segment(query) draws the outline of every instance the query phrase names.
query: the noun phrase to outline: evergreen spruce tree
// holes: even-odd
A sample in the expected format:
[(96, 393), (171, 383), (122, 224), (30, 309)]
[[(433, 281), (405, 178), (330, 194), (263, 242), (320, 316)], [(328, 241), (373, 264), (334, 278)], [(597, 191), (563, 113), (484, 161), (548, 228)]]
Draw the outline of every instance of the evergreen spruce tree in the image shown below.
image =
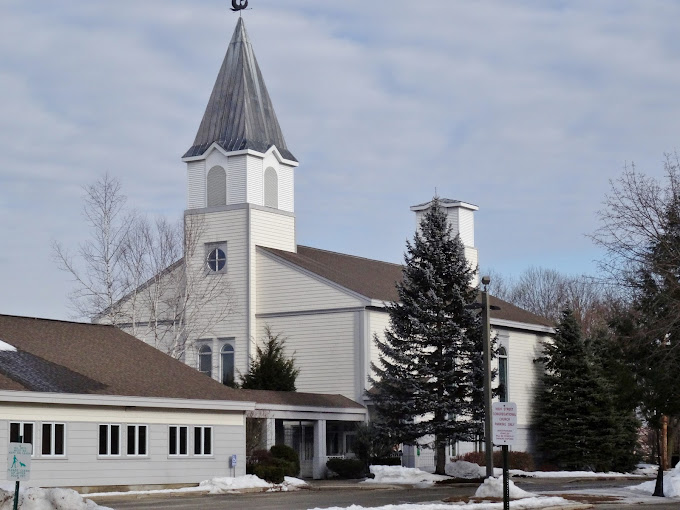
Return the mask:
[(479, 383), (482, 377), (481, 354), (481, 320), (478, 312), (469, 308), (478, 294), (472, 283), (475, 271), (469, 267), (459, 236), (453, 237), (451, 228), (436, 196), (423, 219), (412, 243), (408, 241), (402, 282), (397, 285), (400, 301), (389, 305), (390, 323), (383, 340), (375, 338), (379, 353), (379, 364), (372, 364), (374, 391), (370, 393), (378, 418), (376, 425), (396, 443), (416, 444), (428, 436), (433, 437), (437, 461), (436, 472), (443, 474), (446, 461), (446, 447), (451, 441), (475, 439), (480, 433), (479, 417), (483, 415), (483, 401)]
[(556, 463), (559, 467), (574, 470), (593, 469), (599, 471), (611, 470), (615, 447), (616, 419), (607, 385), (588, 352), (577, 321), (571, 310), (565, 310), (558, 325), (554, 340), (544, 344), (544, 354), (539, 359), (544, 365), (543, 383), (537, 395), (535, 423), (538, 435), (539, 448), (547, 461)]
[(295, 367), (294, 359), (286, 359), (284, 355), (285, 338), (279, 333), (274, 335), (270, 327), (266, 325), (265, 330), (266, 336), (264, 346), (257, 346), (255, 358), (251, 361), (249, 372), (242, 379), (241, 389), (250, 389), (284, 391), (296, 391), (295, 382), (300, 370)]

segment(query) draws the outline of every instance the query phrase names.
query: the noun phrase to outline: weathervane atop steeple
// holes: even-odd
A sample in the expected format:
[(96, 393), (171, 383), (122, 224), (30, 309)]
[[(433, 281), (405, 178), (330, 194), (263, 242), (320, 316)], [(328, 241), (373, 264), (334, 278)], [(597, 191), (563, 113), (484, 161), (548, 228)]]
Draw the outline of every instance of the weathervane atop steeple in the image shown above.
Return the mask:
[[(231, 10), (235, 12), (243, 10), (247, 8), (248, 6), (248, 0), (232, 0), (232, 6)], [(241, 14), (240, 12), (239, 15)]]

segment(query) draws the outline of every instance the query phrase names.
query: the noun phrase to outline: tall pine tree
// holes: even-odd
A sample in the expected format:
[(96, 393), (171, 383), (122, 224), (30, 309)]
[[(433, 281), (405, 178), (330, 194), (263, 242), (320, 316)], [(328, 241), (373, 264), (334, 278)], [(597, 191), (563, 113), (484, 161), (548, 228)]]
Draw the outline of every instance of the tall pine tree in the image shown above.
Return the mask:
[(453, 237), (451, 228), (436, 196), (424, 216), (412, 243), (408, 241), (402, 282), (397, 285), (400, 301), (389, 305), (390, 323), (383, 341), (376, 336), (374, 340), (379, 350), (379, 364), (372, 364), (374, 376), (371, 380), (375, 389), (370, 395), (377, 413), (376, 426), (396, 442), (416, 444), (428, 436), (432, 438), (437, 460), (436, 472), (443, 474), (446, 461), (446, 447), (451, 441), (476, 439), (480, 433), (479, 417), (483, 416), (480, 383), (482, 373), (481, 324), (479, 313), (469, 308), (478, 294), (472, 283), (475, 270), (469, 267), (459, 236)]
[(241, 389), (250, 389), (280, 391), (296, 391), (295, 381), (300, 371), (295, 366), (294, 358), (286, 358), (284, 353), (285, 343), (285, 338), (279, 333), (275, 335), (270, 326), (265, 326), (265, 337), (263, 346), (257, 346), (255, 359), (251, 360), (249, 372), (242, 377)]
[(544, 344), (544, 354), (538, 360), (544, 364), (543, 384), (537, 395), (535, 423), (538, 435), (539, 448), (548, 462), (552, 462), (563, 468), (577, 470), (589, 469), (608, 472), (611, 468), (615, 450), (616, 420), (609, 388), (588, 350), (582, 337), (578, 323), (571, 310), (565, 310), (557, 327), (554, 340)]

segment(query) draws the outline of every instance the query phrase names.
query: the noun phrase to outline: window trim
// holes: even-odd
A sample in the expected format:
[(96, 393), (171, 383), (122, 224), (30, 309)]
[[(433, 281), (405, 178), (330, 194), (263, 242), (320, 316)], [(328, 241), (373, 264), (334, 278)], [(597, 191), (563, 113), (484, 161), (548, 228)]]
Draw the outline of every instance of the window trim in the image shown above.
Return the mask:
[(234, 347), (235, 338), (231, 337), (225, 338), (219, 338), (218, 341), (220, 342), (219, 355), (219, 372), (220, 382), (224, 385), (224, 361), (223, 356), (228, 353), (224, 351), (227, 346), (232, 350), (228, 351), (232, 356), (232, 381), (236, 381), (235, 345)]
[[(197, 357), (197, 367), (198, 371), (212, 378), (213, 372), (213, 357), (212, 340), (201, 339), (197, 343), (199, 344), (198, 348)], [(201, 370), (202, 361), (202, 357), (209, 357), (209, 365), (208, 372)], [(207, 352), (204, 350), (207, 349)]]
[[(227, 242), (220, 242), (216, 243), (206, 243), (204, 246), (204, 263), (205, 273), (214, 275), (226, 273), (228, 272), (229, 258)], [(210, 266), (209, 259), (210, 255), (216, 250), (221, 250), (224, 255), (224, 264), (222, 268), (217, 268), (217, 262), (216, 267), (214, 271)]]
[[(193, 451), (193, 455), (199, 457), (213, 457), (214, 445), (214, 441), (213, 426), (195, 425), (193, 428), (193, 440), (194, 446)], [(209, 441), (210, 451), (207, 453), (205, 453), (205, 443), (206, 431), (210, 432), (209, 433)], [(196, 441), (199, 436), (198, 431), (200, 431), (200, 443), (197, 445)], [(196, 446), (200, 446), (200, 450), (198, 453), (196, 450)]]
[[(98, 423), (98, 433), (97, 458), (120, 458), (122, 455), (122, 425), (119, 423)], [(118, 427), (118, 453), (111, 453), (112, 447), (112, 427)], [(106, 427), (106, 453), (101, 453), (101, 435), (102, 427)]]
[[(41, 422), (40, 427), (41, 442), (40, 457), (45, 458), (65, 458), (67, 449), (66, 426), (65, 422)], [(63, 453), (56, 453), (56, 432), (57, 426), (62, 426), (62, 443)], [(50, 453), (44, 453), (45, 438), (44, 429), (45, 426), (49, 426), (50, 434)]]
[[(126, 434), (125, 455), (128, 457), (134, 457), (145, 458), (149, 457), (149, 426), (146, 424), (126, 424)], [(140, 448), (139, 447), (141, 443), (139, 439), (139, 431), (143, 426), (146, 430), (144, 440), (144, 447), (145, 453), (139, 453)], [(130, 448), (129, 433), (130, 429), (134, 429), (135, 446), (134, 453), (130, 453), (129, 448)]]
[[(11, 429), (13, 424), (19, 424), (19, 435), (22, 439), (22, 444), (31, 444), (31, 458), (35, 458), (37, 449), (36, 446), (36, 422), (29, 421), (9, 420), (8, 437), (8, 443), (12, 442), (11, 439)], [(27, 443), (25, 439), (24, 429), (25, 425), (31, 425), (32, 429), (32, 433), (31, 442)]]
[[(173, 458), (184, 458), (189, 457), (189, 447), (190, 443), (189, 430), (190, 427), (187, 425), (168, 425), (167, 434), (168, 432), (167, 441), (168, 448), (167, 451), (168, 457)], [(186, 429), (186, 441), (185, 443), (186, 449), (185, 453), (181, 453), (181, 448), (180, 450), (181, 442), (181, 429)], [(176, 453), (171, 453), (171, 434), (170, 432), (173, 428), (177, 429), (175, 440), (175, 449)]]

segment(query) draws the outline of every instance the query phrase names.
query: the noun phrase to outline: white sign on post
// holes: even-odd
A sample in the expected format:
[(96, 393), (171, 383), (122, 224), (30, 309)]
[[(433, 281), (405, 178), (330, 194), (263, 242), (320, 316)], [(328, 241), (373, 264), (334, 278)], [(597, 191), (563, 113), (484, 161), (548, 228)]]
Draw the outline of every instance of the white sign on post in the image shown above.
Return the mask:
[(28, 443), (9, 443), (9, 446), (7, 460), (7, 480), (12, 481), (27, 481), (30, 477), (31, 456), (32, 450), (32, 444)]
[(492, 407), (493, 435), (493, 443), (496, 445), (511, 445), (515, 442), (517, 425), (517, 405), (513, 402), (493, 402)]

